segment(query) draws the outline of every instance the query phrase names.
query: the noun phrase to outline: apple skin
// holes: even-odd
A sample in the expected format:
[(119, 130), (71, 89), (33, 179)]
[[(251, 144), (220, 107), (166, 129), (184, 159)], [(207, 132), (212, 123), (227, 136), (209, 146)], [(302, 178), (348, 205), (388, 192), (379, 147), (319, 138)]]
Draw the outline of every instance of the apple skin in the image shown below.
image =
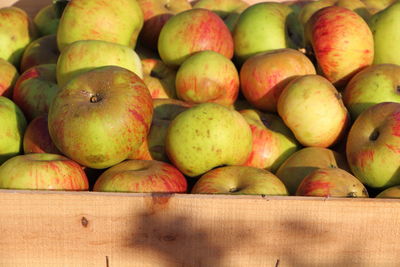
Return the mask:
[(48, 123), (47, 114), (36, 117), (30, 122), (27, 127), (24, 134), (23, 141), (23, 150), (25, 154), (32, 153), (43, 153), (58, 154), (62, 154), (57, 148), (51, 139), (48, 129)]
[(286, 5), (279, 3), (264, 2), (252, 5), (242, 12), (236, 24), (232, 34), (234, 42), (234, 51), (235, 57), (239, 63), (243, 63), (247, 59), (259, 53), (278, 49), (289, 48), (294, 48), (294, 45), (287, 34), (286, 29), (286, 21), (288, 16), (292, 11), (292, 9)]
[(221, 167), (209, 171), (201, 176), (192, 189), (191, 194), (219, 194), (242, 195), (259, 195), (282, 196), (288, 195), (287, 189), (281, 181), (273, 174), (269, 171), (254, 167), (244, 166), (227, 166)]
[(158, 51), (163, 62), (169, 65), (176, 67), (182, 64), (184, 60), (194, 53), (199, 51), (210, 50), (220, 53), (229, 59), (233, 57), (233, 40), (230, 31), (219, 16), (211, 11), (204, 9), (191, 9), (177, 14), (169, 19), (161, 30), (158, 41)]
[(7, 160), (12, 157), (16, 156), (22, 152), (22, 147), (23, 137), (27, 124), (25, 117), (23, 113), (17, 105), (11, 100), (3, 96), (0, 96), (0, 158), (0, 165)]
[(344, 170), (350, 172), (345, 156), (330, 149), (317, 147), (305, 147), (291, 155), (279, 168), (276, 173), (279, 178), (285, 185), (291, 195), (294, 195), (299, 185), (304, 178), (314, 170), (322, 168), (339, 168)]
[(191, 4), (186, 0), (137, 0), (143, 12), (144, 16), (144, 24), (139, 36), (139, 39), (148, 47), (154, 50), (157, 50), (157, 44), (159, 35), (162, 28), (166, 22), (169, 18), (176, 14), (192, 8)]
[(176, 94), (175, 83), (176, 75), (176, 71), (164, 64), (161, 60), (152, 58), (141, 59), (143, 70), (143, 80), (148, 88), (153, 99), (160, 98), (177, 98)]
[(356, 13), (346, 8), (335, 6), (330, 6), (321, 9), (314, 13), (308, 21), (305, 27), (305, 34), (306, 38), (311, 45), (313, 52), (318, 64), (318, 67), (323, 75), (338, 88), (344, 87), (348, 81), (355, 73), (372, 64), (374, 56), (374, 43), (372, 33), (366, 22)]
[(155, 193), (185, 193), (187, 190), (187, 181), (183, 174), (173, 166), (167, 163), (153, 160), (127, 160), (112, 167), (105, 171), (97, 180), (92, 191), (111, 192), (132, 192)]
[[(99, 67), (113, 65), (125, 68), (137, 74), (141, 79), (143, 75), (142, 65), (139, 57), (134, 51), (128, 47), (113, 43), (97, 40), (87, 40), (83, 41), (78, 41), (66, 47), (61, 53), (57, 62), (57, 82), (61, 89), (68, 81), (80, 74)], [(102, 50), (102, 54), (98, 52)]]
[(57, 37), (58, 48), (62, 52), (67, 45), (80, 40), (100, 40), (127, 46), (131, 48), (135, 47), (137, 38), (143, 25), (143, 13), (137, 1), (133, 0), (115, 0), (111, 1), (91, 0), (71, 0), (67, 5), (64, 10), (58, 26)]
[(377, 198), (400, 198), (400, 186), (398, 185), (396, 185), (388, 188), (379, 193), (376, 197)]
[(364, 184), (374, 188), (386, 188), (395, 185), (400, 184), (400, 174), (399, 170), (400, 154), (400, 103), (385, 102), (373, 106), (367, 109), (356, 119), (351, 128), (348, 137), (346, 151), (348, 162), (353, 174)]
[(53, 4), (49, 4), (51, 5), (47, 5), (40, 9), (33, 19), (33, 22), (41, 36), (52, 35), (56, 35), (60, 19)]
[(126, 159), (142, 145), (149, 131), (152, 118), (153, 106), (151, 95), (139, 76), (128, 70), (117, 66), (106, 66), (85, 73), (71, 80), (56, 96), (50, 107), (48, 119), (49, 131), (51, 138), (59, 150), (70, 158), (85, 166), (96, 169), (103, 169), (114, 165)]
[(290, 79), (296, 76), (316, 73), (314, 66), (310, 60), (302, 53), (292, 49), (279, 49), (277, 50), (261, 53), (250, 58), (244, 63), (240, 70), (240, 81), (241, 91), (249, 103), (260, 110), (265, 111), (276, 112), (276, 105), (281, 92)]
[(287, 126), (291, 129), (297, 140), (304, 146), (329, 147), (338, 142), (343, 136), (349, 124), (349, 114), (341, 99), (340, 95), (332, 84), (324, 77), (317, 75), (305, 75), (293, 79), (285, 88), (281, 94), (278, 101), (278, 113)]
[(222, 105), (229, 106), (233, 105), (237, 98), (239, 91), (239, 74), (233, 62), (219, 53), (212, 51), (202, 51), (194, 54), (185, 60), (179, 68), (176, 76), (175, 85), (178, 98), (186, 102), (194, 104), (209, 102), (217, 103)]
[(31, 20), (25, 11), (19, 8), (15, 7), (7, 7), (5, 8), (0, 8), (0, 19), (1, 23), (0, 28), (0, 58), (7, 60), (15, 66), (19, 66), (19, 63), (23, 52), (27, 45), (34, 40), (37, 36), (37, 32)]
[(249, 124), (252, 131), (253, 141), (253, 145), (251, 153), (247, 160), (243, 165), (265, 169), (274, 173), (287, 158), (299, 148), (299, 145), (292, 133), (278, 116), (271, 114), (263, 113), (256, 110), (247, 109), (239, 111)]
[(22, 57), (20, 67), (20, 71), (23, 72), (32, 67), (37, 65), (48, 64), (56, 64), (60, 53), (59, 52), (57, 46), (56, 39), (56, 35), (48, 35), (37, 39), (28, 45), (25, 50)]
[(400, 26), (400, 2), (398, 1), (390, 6), (372, 16), (369, 21), (369, 26), (373, 34), (374, 42), (374, 47), (375, 51), (373, 64), (382, 64), (387, 63), (400, 65), (400, 55), (399, 50), (400, 34), (398, 30)]
[(0, 167), (0, 188), (5, 189), (45, 190), (80, 191), (88, 190), (89, 185), (86, 175), (80, 166), (75, 162), (61, 155), (44, 153), (30, 154), (15, 156), (4, 163)]
[(378, 65), (373, 65), (364, 69), (355, 75), (349, 82), (344, 90), (343, 101), (350, 113), (353, 120), (354, 120), (366, 109), (376, 104), (384, 102), (396, 102), (400, 103), (400, 66), (393, 64), (376, 64)]
[(252, 135), (250, 127), (241, 114), (234, 110), (219, 104), (213, 103), (203, 103), (190, 108), (176, 116), (169, 126), (166, 138), (166, 150), (168, 157), (175, 166), (187, 176), (194, 177), (202, 174), (217, 166), (224, 165), (241, 165), (247, 160), (252, 148)]
[(320, 0), (316, 1), (311, 1), (305, 5), (302, 9), (299, 14), (299, 19), (302, 24), (305, 25), (314, 13), (321, 9), (329, 6), (333, 6), (337, 1), (338, 0)]
[(367, 190), (361, 182), (355, 177), (349, 173), (341, 169), (335, 168), (322, 168), (313, 171), (304, 178), (298, 188), (296, 192), (297, 197), (298, 196), (331, 197), (356, 197), (367, 198), (368, 194)]
[(50, 106), (56, 94), (58, 93), (59, 89), (56, 82), (56, 64), (46, 64), (32, 67), (26, 71), (19, 77), (13, 91), (13, 100), (21, 109), (24, 112), (25, 116), (29, 121), (40, 115), (47, 114)]
[(14, 65), (5, 60), (0, 58), (0, 74), (1, 72), (0, 79), (0, 96), (11, 98), (12, 96), (14, 86), (19, 76), (18, 70), (16, 69)]

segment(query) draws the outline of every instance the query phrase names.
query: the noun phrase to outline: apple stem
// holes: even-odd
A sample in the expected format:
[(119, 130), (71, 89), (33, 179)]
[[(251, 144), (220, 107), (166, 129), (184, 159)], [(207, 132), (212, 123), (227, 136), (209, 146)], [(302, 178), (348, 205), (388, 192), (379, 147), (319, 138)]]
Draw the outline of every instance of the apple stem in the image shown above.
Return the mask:
[(90, 98), (90, 102), (92, 103), (96, 103), (102, 100), (101, 99), (101, 98), (99, 94), (95, 94), (97, 95), (92, 95)]

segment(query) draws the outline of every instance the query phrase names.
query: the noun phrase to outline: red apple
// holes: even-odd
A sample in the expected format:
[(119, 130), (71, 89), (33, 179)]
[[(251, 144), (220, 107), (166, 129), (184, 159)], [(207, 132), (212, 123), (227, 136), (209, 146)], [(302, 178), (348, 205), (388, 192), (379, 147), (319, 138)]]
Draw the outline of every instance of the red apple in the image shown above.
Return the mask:
[(303, 180), (299, 186), (297, 190), (296, 195), (301, 196), (308, 196), (331, 197), (368, 197), (368, 193), (366, 189), (362, 183), (355, 177), (349, 173), (341, 169), (335, 168), (323, 168), (315, 170), (306, 176)]
[(23, 148), (25, 154), (32, 153), (42, 153), (61, 154), (61, 153), (54, 144), (50, 136), (48, 129), (48, 125), (47, 114), (36, 117), (30, 122), (27, 127), (24, 135), (23, 142)]
[(230, 194), (234, 195), (243, 194), (283, 195), (289, 195), (284, 185), (275, 175), (268, 171), (259, 168), (244, 166), (226, 166), (224, 167), (216, 168), (202, 175), (192, 189), (191, 193), (196, 194)]
[(18, 79), (13, 91), (13, 100), (22, 110), (28, 120), (30, 120), (40, 115), (47, 114), (51, 103), (59, 90), (56, 80), (56, 64), (46, 64), (32, 67), (23, 73)]
[(85, 73), (74, 78), (63, 87), (56, 96), (50, 108), (48, 120), (50, 137), (61, 152), (82, 165), (92, 168), (100, 169), (110, 167), (126, 159), (142, 145), (149, 131), (153, 112), (153, 103), (149, 91), (141, 79), (134, 73), (124, 68), (115, 66), (106, 66)]
[(129, 160), (118, 164), (105, 171), (97, 180), (93, 189), (94, 191), (113, 192), (143, 192), (166, 193), (183, 193), (187, 191), (187, 181), (181, 172), (173, 166), (163, 162), (151, 160)]
[(193, 53), (206, 50), (211, 50), (220, 53), (231, 60), (233, 53), (233, 40), (230, 31), (219, 16), (213, 12), (205, 9), (191, 9), (180, 13), (170, 18), (161, 30), (158, 41), (158, 51), (163, 62), (172, 66), (178, 66)]
[(15, 156), (4, 163), (0, 167), (0, 188), (5, 189), (26, 189), (49, 190), (88, 190), (88, 180), (82, 168), (75, 162), (63, 156), (55, 154), (39, 153), (37, 154), (30, 154)]

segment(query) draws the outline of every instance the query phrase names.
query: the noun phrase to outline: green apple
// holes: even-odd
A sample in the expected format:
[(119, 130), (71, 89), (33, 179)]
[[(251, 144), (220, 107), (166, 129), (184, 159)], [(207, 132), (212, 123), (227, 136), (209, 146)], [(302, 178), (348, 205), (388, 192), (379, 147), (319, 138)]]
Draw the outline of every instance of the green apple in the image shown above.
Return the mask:
[(115, 0), (111, 1), (95, 0), (71, 0), (66, 7), (60, 20), (57, 32), (57, 39), (58, 47), (61, 52), (67, 45), (80, 40), (100, 40), (114, 43), (134, 48), (136, 44), (136, 40), (143, 25), (143, 13), (139, 5), (136, 0)]
[(337, 0), (336, 4), (334, 5), (346, 8), (355, 12), (365, 20), (367, 21), (371, 16), (371, 14), (368, 9), (368, 8), (365, 3), (361, 0)]
[(365, 21), (356, 13), (346, 8), (335, 6), (330, 6), (319, 10), (313, 14), (306, 24), (305, 33), (306, 38), (310, 43), (321, 74), (324, 76), (338, 88), (344, 87), (348, 81), (356, 73), (362, 69), (372, 64), (374, 53), (374, 43), (371, 31)]
[(110, 192), (136, 192), (159, 193), (185, 193), (187, 190), (187, 181), (183, 174), (173, 166), (167, 163), (153, 160), (127, 160), (116, 165), (103, 172), (96, 181), (93, 191)]
[(252, 134), (249, 126), (241, 114), (234, 110), (219, 104), (213, 103), (202, 103), (187, 110), (179, 114), (170, 124), (166, 138), (166, 151), (169, 158), (174, 165), (182, 172), (186, 175), (192, 177), (200, 175), (215, 167), (222, 165), (241, 165), (247, 160), (252, 148)]
[(298, 196), (331, 197), (360, 197), (367, 198), (368, 194), (367, 190), (361, 182), (355, 177), (349, 173), (341, 169), (337, 168), (322, 168), (313, 171), (304, 178), (298, 188), (296, 192), (297, 197)]
[(57, 148), (54, 143), (51, 139), (48, 129), (48, 121), (47, 114), (38, 116), (31, 121), (28, 125), (25, 131), (23, 139), (23, 149), (25, 154), (32, 153), (41, 153), (62, 154)]
[(239, 75), (235, 66), (231, 60), (216, 52), (208, 50), (196, 53), (185, 60), (179, 68), (177, 72), (175, 83), (176, 91), (178, 98), (186, 102), (194, 104), (209, 102), (216, 103), (227, 106), (231, 106), (236, 101), (239, 91)]
[(229, 30), (220, 17), (212, 11), (204, 9), (192, 9), (178, 13), (169, 19), (161, 30), (158, 41), (158, 51), (163, 62), (169, 65), (176, 67), (182, 64), (184, 60), (194, 53), (199, 51), (210, 50), (220, 53), (230, 59), (233, 55), (233, 42), (231, 34)]
[(0, 96), (0, 158), (0, 165), (7, 160), (12, 157), (16, 156), (22, 152), (22, 147), (23, 137), (27, 124), (26, 120), (23, 113), (17, 105), (12, 101), (4, 96)]
[(376, 197), (377, 198), (400, 198), (400, 185), (396, 185), (388, 188), (379, 193)]
[(239, 111), (249, 124), (252, 131), (253, 143), (251, 154), (243, 165), (247, 166), (251, 166), (268, 170), (274, 173), (284, 161), (293, 153), (298, 149), (298, 143), (293, 135), (280, 118), (273, 114), (263, 113), (253, 109), (247, 109)]
[(172, 68), (163, 63), (161, 60), (153, 58), (146, 58), (141, 60), (142, 65), (143, 69), (143, 80), (150, 92), (153, 99), (160, 98), (177, 98), (176, 94), (175, 83), (176, 75), (176, 71)]
[(57, 46), (56, 39), (56, 35), (48, 35), (37, 39), (29, 44), (26, 48), (23, 54), (20, 65), (20, 71), (23, 72), (34, 66), (44, 64), (56, 64), (60, 53), (59, 52)]
[(273, 174), (269, 171), (254, 167), (244, 166), (227, 166), (221, 167), (209, 171), (201, 176), (192, 189), (191, 194), (218, 194), (241, 195), (259, 195), (282, 196), (286, 196), (288, 193), (283, 183)]
[(302, 9), (299, 14), (299, 19), (302, 25), (306, 25), (306, 24), (311, 17), (314, 13), (321, 9), (329, 6), (333, 6), (337, 1), (338, 0), (319, 0), (315, 1), (311, 1), (305, 5)]
[(141, 79), (143, 75), (142, 65), (140, 59), (134, 50), (130, 49), (129, 47), (117, 44), (98, 40), (86, 40), (84, 41), (78, 41), (66, 47), (61, 53), (57, 62), (57, 81), (59, 86), (62, 87), (70, 80), (78, 75), (93, 69), (100, 67), (111, 65), (122, 67), (131, 71), (138, 75)]
[(0, 58), (0, 74), (1, 72), (0, 79), (0, 96), (11, 98), (13, 93), (13, 89), (16, 82), (19, 76), (18, 69), (17, 71), (16, 67), (9, 62), (5, 60)]
[(378, 64), (389, 63), (400, 65), (400, 55), (399, 51), (400, 35), (399, 29), (400, 25), (400, 3), (398, 0), (397, 2), (371, 17), (369, 21), (369, 25), (371, 29), (373, 34), (375, 54), (374, 55), (374, 64)]
[(55, 97), (50, 107), (48, 118), (49, 131), (51, 138), (59, 150), (68, 157), (87, 167), (98, 169), (110, 167), (126, 159), (142, 145), (149, 131), (153, 112), (153, 105), (151, 95), (142, 80), (134, 73), (124, 68), (115, 66), (106, 66), (85, 73), (73, 79), (62, 88)]
[(59, 89), (56, 82), (56, 64), (45, 64), (43, 65), (38, 65), (31, 68), (24, 72), (18, 79), (13, 91), (13, 100), (21, 109), (29, 121), (40, 115), (47, 114), (50, 106), (56, 94), (58, 93)]
[(0, 8), (0, 58), (7, 60), (15, 66), (19, 66), (20, 60), (23, 53), (27, 45), (35, 39), (37, 35), (36, 29), (25, 11), (19, 8), (15, 7)]
[(292, 154), (279, 168), (275, 174), (280, 178), (287, 188), (290, 194), (294, 195), (299, 185), (304, 178), (313, 171), (317, 169), (324, 168), (340, 168), (349, 172), (350, 170), (347, 163), (345, 156), (334, 151), (330, 149), (317, 147), (306, 147)]
[(396, 102), (400, 103), (400, 66), (395, 64), (376, 64), (378, 65), (373, 65), (364, 69), (355, 75), (349, 82), (344, 90), (343, 99), (344, 103), (348, 109), (353, 119), (354, 120), (366, 109), (376, 104), (384, 102)]
[(241, 63), (255, 54), (272, 50), (286, 48), (290, 47), (294, 48), (294, 44), (290, 39), (287, 33), (286, 22), (288, 15), (293, 12), (291, 8), (281, 3), (275, 3), (265, 2), (252, 5), (242, 12), (237, 22), (233, 32), (234, 48), (235, 58)]
[(51, 35), (55, 35), (57, 32), (58, 27), (61, 15), (62, 14), (58, 14), (56, 6), (54, 4), (50, 4), (45, 6), (40, 9), (38, 13), (34, 16), (33, 21), (41, 36)]
[(366, 5), (368, 9), (371, 14), (374, 14), (385, 9), (397, 1), (399, 0), (362, 0), (362, 2)]
[(146, 46), (156, 51), (157, 49), (157, 44), (159, 35), (162, 28), (165, 24), (167, 20), (176, 14), (192, 8), (191, 4), (186, 0), (137, 0), (143, 12), (144, 16), (144, 24), (139, 36), (139, 38), (143, 43)]
[(307, 146), (328, 147), (336, 143), (343, 135), (347, 127), (349, 120), (349, 116), (347, 111), (336, 88), (324, 77), (317, 75), (305, 75), (294, 79), (287, 85), (279, 97), (277, 109), (281, 118), (294, 134), (296, 138), (302, 145)]
[(281, 92), (289, 80), (297, 76), (316, 73), (313, 63), (302, 53), (293, 49), (289, 49), (287, 48), (261, 53), (250, 58), (244, 63), (240, 70), (240, 79), (241, 91), (249, 103), (260, 110), (272, 112), (276, 112), (276, 105)]
[(361, 113), (351, 127), (348, 137), (346, 149), (347, 159), (353, 174), (366, 185), (375, 188), (384, 188), (400, 184), (400, 173), (399, 169), (400, 157), (400, 103), (385, 102), (372, 106)]
[(16, 156), (8, 160), (0, 166), (0, 188), (5, 189), (20, 189), (43, 190), (70, 190), (77, 191), (88, 190), (89, 185), (86, 175), (79, 164), (63, 156), (57, 154), (39, 153), (35, 153), (31, 154)]

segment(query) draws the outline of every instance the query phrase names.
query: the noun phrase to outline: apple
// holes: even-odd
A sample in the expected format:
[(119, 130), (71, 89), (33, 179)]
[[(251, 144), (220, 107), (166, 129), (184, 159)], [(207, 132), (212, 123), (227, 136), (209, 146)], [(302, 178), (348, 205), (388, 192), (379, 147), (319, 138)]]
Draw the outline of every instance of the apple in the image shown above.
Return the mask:
[(355, 12), (356, 13), (366, 21), (371, 17), (371, 14), (366, 4), (361, 0), (337, 0), (336, 4), (334, 5), (346, 8)]
[(153, 99), (160, 98), (176, 98), (176, 91), (175, 87), (176, 71), (164, 64), (161, 60), (152, 58), (141, 59), (143, 70), (143, 80), (149, 90), (151, 95)]
[(192, 9), (178, 13), (169, 19), (161, 30), (158, 41), (158, 51), (163, 62), (170, 66), (177, 67), (183, 63), (183, 61), (196, 52), (207, 50), (211, 50), (219, 53), (230, 59), (233, 57), (233, 42), (231, 34), (229, 30), (220, 17), (212, 11), (204, 9)]
[(351, 115), (354, 121), (364, 110), (374, 105), (383, 102), (400, 102), (400, 66), (395, 64), (376, 64), (378, 65), (373, 65), (364, 69), (355, 75), (349, 82), (345, 88), (343, 96), (343, 100)]
[(306, 38), (311, 45), (312, 49), (320, 70), (323, 75), (338, 88), (345, 86), (348, 81), (355, 73), (372, 64), (374, 56), (374, 43), (371, 31), (365, 21), (356, 13), (348, 9), (337, 6), (330, 6), (321, 9), (314, 13), (308, 21), (305, 27), (305, 34)]
[(238, 96), (239, 88), (239, 74), (233, 62), (224, 56), (214, 51), (202, 51), (194, 54), (185, 60), (179, 68), (176, 76), (175, 85), (178, 98), (186, 102), (194, 104), (209, 102), (217, 103), (222, 105), (229, 106), (233, 105)]
[(276, 174), (285, 185), (291, 195), (294, 195), (299, 185), (304, 178), (314, 170), (322, 168), (339, 168), (344, 170), (350, 172), (345, 156), (330, 149), (317, 147), (305, 147), (289, 156), (276, 172)]
[(12, 157), (16, 156), (22, 152), (22, 147), (23, 137), (26, 127), (27, 123), (23, 113), (17, 105), (11, 100), (3, 96), (0, 96), (0, 158), (0, 165), (7, 160)]
[(331, 197), (362, 197), (367, 198), (368, 194), (367, 190), (361, 182), (355, 177), (349, 173), (341, 169), (335, 168), (322, 168), (313, 171), (304, 178), (298, 188), (296, 192), (297, 197), (298, 196)]
[(362, 0), (363, 2), (367, 7), (367, 8), (371, 14), (374, 14), (385, 9), (397, 1), (398, 0)]
[(57, 62), (57, 81), (59, 86), (62, 87), (70, 80), (78, 75), (93, 69), (100, 67), (111, 65), (119, 66), (129, 70), (137, 74), (141, 79), (143, 76), (142, 65), (140, 59), (134, 50), (126, 46), (98, 40), (87, 40), (85, 41), (77, 41), (65, 48), (61, 53)]
[(336, 5), (334, 4), (338, 1), (336, 0), (318, 0), (316, 1), (311, 1), (304, 6), (301, 10), (299, 14), (299, 19), (301, 23), (301, 24), (306, 25), (306, 24), (313, 14), (319, 10), (326, 7)]
[(324, 77), (317, 75), (304, 75), (294, 79), (285, 87), (280, 96), (278, 102), (278, 112), (283, 121), (291, 130), (299, 142), (304, 146), (329, 147), (338, 142), (343, 136), (349, 123), (349, 117), (348, 112), (341, 99), (340, 95), (334, 86)]
[(0, 58), (7, 60), (15, 66), (19, 66), (19, 63), (23, 52), (27, 45), (31, 42), (36, 38), (37, 34), (36, 30), (31, 20), (25, 11), (19, 8), (15, 7), (6, 7), (4, 8), (0, 8)]
[(43, 65), (38, 65), (31, 68), (24, 72), (18, 79), (13, 91), (13, 100), (21, 109), (24, 113), (26, 118), (30, 120), (42, 114), (47, 114), (51, 103), (59, 90), (56, 81), (56, 64), (45, 64)]
[(82, 168), (75, 162), (61, 155), (44, 153), (36, 153), (30, 154), (16, 156), (8, 160), (0, 166), (0, 189), (20, 189), (43, 190), (57, 190), (68, 191), (66, 190), (81, 191), (88, 190), (88, 180)]
[(243, 165), (266, 169), (274, 173), (284, 161), (293, 153), (297, 150), (299, 146), (294, 136), (279, 117), (273, 114), (263, 113), (253, 109), (247, 109), (239, 111), (246, 120), (250, 126), (253, 138), (253, 147), (250, 155)]
[(398, 185), (396, 185), (388, 188), (379, 193), (376, 197), (377, 198), (400, 198), (400, 186)]
[(31, 121), (28, 125), (25, 131), (23, 139), (23, 150), (25, 154), (32, 153), (43, 153), (58, 154), (62, 154), (57, 148), (51, 139), (48, 129), (48, 123), (47, 114), (38, 116)]
[(373, 188), (384, 188), (400, 184), (400, 173), (399, 169), (400, 155), (400, 103), (389, 102), (385, 102), (372, 106), (361, 113), (351, 127), (348, 137), (346, 151), (348, 161), (353, 174), (361, 181), (365, 184)]
[(209, 171), (201, 176), (192, 189), (191, 194), (222, 194), (237, 195), (241, 194), (246, 195), (271, 195), (275, 196), (279, 195), (284, 196), (289, 195), (283, 183), (273, 174), (269, 171), (254, 167), (244, 166), (227, 166), (221, 167)]
[(14, 65), (5, 60), (0, 58), (0, 74), (1, 72), (0, 79), (0, 96), (11, 98), (14, 86), (19, 76), (18, 70), (16, 69)]
[(52, 35), (56, 35), (61, 15), (58, 11), (57, 13), (57, 8), (55, 4), (51, 4), (45, 6), (40, 9), (33, 19), (33, 22), (41, 36)]
[(288, 36), (286, 26), (286, 21), (288, 16), (292, 11), (292, 9), (286, 5), (279, 3), (264, 2), (262, 3), (254, 4), (243, 11), (238, 20), (233, 31), (234, 49), (235, 58), (241, 63), (252, 56), (259, 53), (284, 48), (294, 48), (294, 45)]
[[(57, 39), (58, 47), (61, 52), (67, 45), (80, 40), (100, 40), (127, 46), (131, 48), (135, 47), (138, 35), (143, 25), (143, 13), (139, 5), (136, 0), (115, 0), (111, 1), (95, 0), (71, 0), (65, 8), (59, 23), (57, 34)], [(102, 51), (100, 48), (98, 51)]]
[(399, 44), (400, 40), (400, 34), (398, 30), (400, 26), (400, 3), (398, 0), (388, 7), (372, 16), (369, 21), (369, 25), (373, 34), (374, 46), (375, 51), (373, 63), (376, 64), (381, 64), (388, 63), (400, 65), (400, 53), (398, 52), (400, 48)]
[(159, 193), (185, 193), (187, 190), (187, 182), (183, 174), (173, 166), (167, 163), (153, 160), (127, 160), (116, 165), (110, 168), (100, 175), (94, 186), (93, 191), (110, 192), (136, 192)]
[(176, 116), (169, 126), (166, 138), (166, 150), (168, 157), (175, 166), (187, 176), (194, 177), (202, 174), (217, 166), (224, 165), (241, 165), (247, 160), (252, 148), (252, 135), (250, 127), (240, 113), (234, 110), (219, 104), (213, 103), (202, 103), (190, 108)]
[(48, 122), (50, 135), (57, 148), (68, 157), (85, 166), (96, 169), (108, 168), (126, 159), (142, 145), (149, 131), (153, 110), (152, 98), (147, 88), (138, 75), (124, 68), (116, 66), (106, 66), (85, 73), (73, 79), (62, 88), (55, 97), (49, 109)]
[(250, 58), (244, 63), (240, 70), (240, 83), (242, 93), (249, 103), (258, 109), (265, 111), (276, 112), (276, 105), (280, 94), (284, 87), (291, 78), (298, 76), (309, 74), (315, 74), (316, 72), (313, 64), (305, 55), (298, 51), (291, 49), (279, 49), (277, 50), (261, 53)]
[(56, 64), (60, 53), (59, 52), (57, 46), (56, 39), (56, 35), (48, 35), (37, 39), (28, 45), (25, 50), (22, 57), (20, 67), (21, 73), (32, 67), (37, 65), (48, 64)]
[(144, 16), (144, 24), (139, 36), (139, 39), (148, 47), (154, 50), (157, 50), (158, 37), (162, 28), (168, 19), (176, 14), (192, 8), (190, 4), (187, 0), (137, 0), (143, 12)]

